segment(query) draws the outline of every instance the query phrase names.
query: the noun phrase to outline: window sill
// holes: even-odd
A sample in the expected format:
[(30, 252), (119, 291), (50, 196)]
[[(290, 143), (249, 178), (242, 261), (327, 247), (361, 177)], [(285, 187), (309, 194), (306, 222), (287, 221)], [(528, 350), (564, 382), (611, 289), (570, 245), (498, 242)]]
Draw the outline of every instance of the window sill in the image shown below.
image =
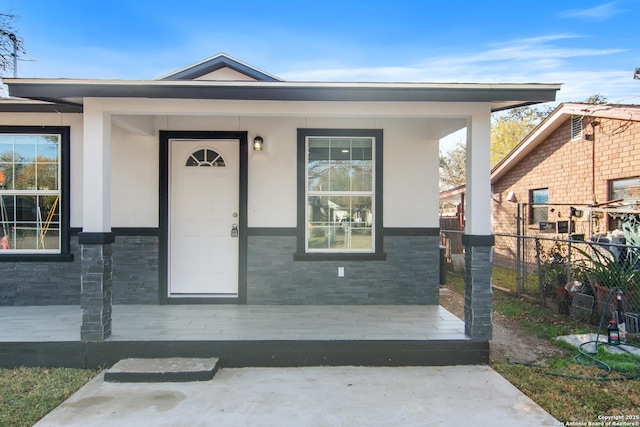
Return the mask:
[(385, 261), (387, 257), (386, 253), (302, 253), (298, 252), (294, 254), (294, 261)]
[(75, 259), (73, 254), (0, 254), (0, 262), (71, 262)]

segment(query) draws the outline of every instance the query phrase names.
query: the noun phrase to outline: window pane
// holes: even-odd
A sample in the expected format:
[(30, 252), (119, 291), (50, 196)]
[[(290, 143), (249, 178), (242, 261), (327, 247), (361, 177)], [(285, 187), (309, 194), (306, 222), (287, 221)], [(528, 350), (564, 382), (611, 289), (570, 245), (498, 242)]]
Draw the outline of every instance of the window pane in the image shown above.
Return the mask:
[(37, 230), (34, 223), (27, 223), (17, 222), (13, 230), (13, 239), (10, 241), (13, 243), (13, 247), (9, 246), (14, 249), (25, 250), (37, 250), (38, 247)]
[(636, 204), (640, 199), (640, 178), (631, 178), (629, 179), (625, 179), (613, 181), (611, 183), (611, 191), (610, 200), (614, 200), (623, 199), (624, 202), (630, 204)]
[(533, 207), (532, 210), (532, 214), (531, 223), (547, 222), (548, 218), (548, 211), (546, 206), (544, 207)]
[(330, 166), (328, 160), (310, 160), (308, 167), (308, 190), (313, 191), (326, 191), (328, 186), (329, 176), (329, 170)]
[(36, 149), (39, 137), (40, 136), (26, 135), (17, 135), (14, 140), (14, 152), (16, 162), (22, 162), (27, 163), (35, 161), (37, 152)]
[(0, 163), (0, 190), (14, 190), (13, 179), (13, 172), (14, 168), (13, 163)]
[(309, 221), (308, 226), (308, 249), (335, 249), (369, 251), (373, 251), (372, 224), (373, 220), (372, 201), (372, 196), (310, 196), (307, 203)]
[(38, 224), (39, 238), (39, 249), (59, 249), (59, 233), (60, 225), (59, 198), (56, 196), (40, 196), (38, 199), (39, 211), (40, 209), (39, 216), (40, 215)]
[(308, 190), (313, 191), (372, 191), (373, 183), (372, 138), (310, 138), (308, 153)]
[(532, 203), (535, 204), (544, 204), (548, 203), (548, 189), (540, 189), (538, 190), (532, 190)]
[(351, 169), (349, 161), (333, 161), (329, 169), (329, 182), (328, 191), (350, 191), (351, 183)]
[(37, 190), (58, 190), (58, 168), (57, 164), (47, 163), (38, 163), (37, 166)]
[(59, 137), (52, 135), (45, 135), (47, 136), (42, 136), (38, 142), (37, 152), (39, 161), (54, 162), (58, 163), (59, 157)]
[(311, 191), (329, 191), (330, 170), (331, 166), (330, 143), (330, 138), (312, 138), (309, 140), (308, 157), (308, 189)]
[(36, 181), (36, 172), (35, 163), (18, 163), (16, 162), (14, 166), (14, 175), (15, 179), (14, 188), (16, 190), (34, 190), (36, 187), (35, 183)]
[(352, 162), (352, 191), (373, 191), (373, 164), (372, 160), (356, 160)]
[(12, 142), (7, 140), (7, 138), (0, 138), (0, 162), (13, 162), (14, 159), (13, 146)]

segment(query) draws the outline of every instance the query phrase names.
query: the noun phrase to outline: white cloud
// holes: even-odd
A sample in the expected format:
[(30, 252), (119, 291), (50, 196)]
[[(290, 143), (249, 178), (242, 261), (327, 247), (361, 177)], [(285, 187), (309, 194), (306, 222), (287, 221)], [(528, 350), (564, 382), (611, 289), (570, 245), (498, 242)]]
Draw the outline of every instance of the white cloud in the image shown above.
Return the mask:
[(608, 19), (615, 15), (624, 12), (617, 7), (620, 1), (614, 1), (590, 8), (582, 9), (576, 9), (564, 11), (558, 15), (562, 18), (580, 18), (597, 21), (603, 21)]
[(586, 47), (572, 47), (568, 45), (585, 38), (575, 35), (560, 34), (547, 36), (513, 40), (487, 46), (482, 50), (446, 56), (421, 58), (416, 62), (407, 66), (350, 68), (346, 67), (326, 68), (307, 67), (303, 70), (279, 73), (284, 79), (310, 81), (366, 81), (427, 82), (542, 83), (564, 83), (557, 98), (562, 101), (581, 101), (598, 92), (613, 102), (635, 96), (640, 89), (640, 82), (632, 80), (633, 70), (617, 70), (611, 61), (603, 61), (604, 56), (611, 59), (627, 50), (618, 48), (597, 49)]

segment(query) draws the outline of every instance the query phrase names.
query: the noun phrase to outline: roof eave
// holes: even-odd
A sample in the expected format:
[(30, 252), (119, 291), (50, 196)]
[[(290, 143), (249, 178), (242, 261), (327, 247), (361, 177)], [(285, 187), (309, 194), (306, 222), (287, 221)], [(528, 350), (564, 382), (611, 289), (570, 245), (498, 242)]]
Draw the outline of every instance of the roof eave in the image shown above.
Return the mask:
[(422, 84), (384, 83), (312, 83), (284, 82), (252, 82), (132, 81), (66, 80), (5, 79), (11, 95), (17, 97), (50, 101), (90, 97), (107, 97), (185, 99), (269, 100), (288, 101), (362, 101), (371, 102), (380, 101), (419, 102), (483, 102), (495, 105), (495, 111), (522, 106), (553, 101), (561, 85), (535, 84), (516, 85), (512, 84)]
[(70, 103), (59, 103), (28, 99), (14, 98), (4, 98), (0, 100), (0, 112), (7, 113), (82, 113), (83, 109), (82, 105)]

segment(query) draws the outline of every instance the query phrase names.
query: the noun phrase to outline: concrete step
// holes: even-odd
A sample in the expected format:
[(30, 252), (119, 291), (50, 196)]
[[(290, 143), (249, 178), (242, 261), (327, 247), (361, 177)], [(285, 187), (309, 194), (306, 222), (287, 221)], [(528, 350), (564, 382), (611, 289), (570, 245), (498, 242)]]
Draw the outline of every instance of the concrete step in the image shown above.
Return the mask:
[(137, 383), (142, 382), (178, 382), (207, 381), (213, 378), (218, 368), (218, 358), (183, 358), (176, 357), (172, 358), (133, 358), (121, 360), (104, 372), (104, 380), (108, 382), (128, 383), (133, 382)]

